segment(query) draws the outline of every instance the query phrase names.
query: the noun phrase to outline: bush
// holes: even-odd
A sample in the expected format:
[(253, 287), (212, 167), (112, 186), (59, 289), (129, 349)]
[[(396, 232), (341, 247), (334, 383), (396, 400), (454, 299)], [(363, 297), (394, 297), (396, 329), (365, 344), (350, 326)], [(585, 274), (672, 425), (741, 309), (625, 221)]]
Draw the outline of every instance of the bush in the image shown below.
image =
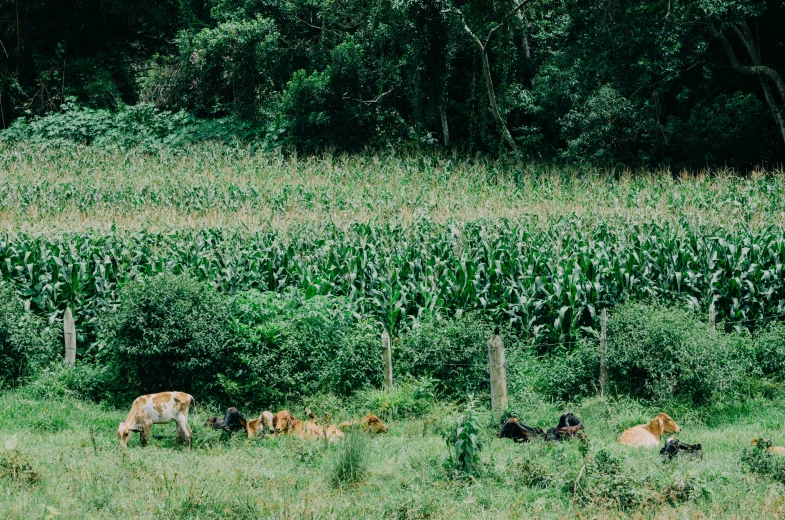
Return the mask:
[(752, 349), (754, 357), (754, 367), (757, 374), (780, 382), (785, 381), (785, 324), (776, 322), (771, 324), (757, 334), (752, 343)]
[[(402, 335), (398, 344), (393, 345), (393, 366), (396, 373), (413, 374), (436, 379), (438, 392), (453, 397), (465, 397), (470, 394), (489, 393), (488, 352), (487, 342), (493, 333), (494, 326), (476, 313), (468, 313), (454, 320), (434, 320), (423, 322), (409, 333)], [(512, 346), (508, 340), (506, 344), (508, 348)]]
[(281, 404), (291, 399), (323, 392), (333, 392), (343, 395), (348, 395), (368, 385), (381, 384), (382, 375), (379, 328), (370, 321), (359, 320), (352, 314), (348, 299), (331, 296), (314, 296), (307, 299), (304, 292), (292, 290), (284, 293), (249, 291), (240, 294), (233, 299), (233, 310), (237, 325), (237, 342), (240, 367), (234, 386), (229, 393), (246, 402), (271, 403)]
[(767, 449), (772, 445), (767, 439), (760, 439), (757, 444), (742, 451), (741, 462), (748, 471), (763, 476), (767, 476), (778, 482), (785, 484), (785, 458), (771, 453)]
[(259, 132), (253, 124), (230, 118), (210, 121), (197, 119), (184, 111), (161, 111), (151, 104), (142, 103), (132, 106), (124, 106), (115, 111), (88, 108), (79, 105), (73, 97), (68, 97), (60, 107), (61, 111), (41, 117), (34, 117), (28, 120), (19, 118), (7, 129), (0, 132), (0, 139), (12, 142), (29, 142), (43, 145), (67, 146), (73, 144), (81, 144), (124, 149), (136, 147), (152, 150), (184, 146), (190, 143), (209, 140), (227, 141), (258, 136)]
[(68, 396), (73, 396), (79, 399), (97, 401), (114, 400), (113, 385), (113, 371), (111, 366), (78, 360), (74, 366), (70, 366), (60, 363), (51, 363), (40, 371), (27, 387), (31, 394), (40, 399), (45, 400), (59, 399)]
[(56, 358), (57, 340), (57, 332), (47, 325), (46, 321), (24, 310), (23, 304), (18, 298), (10, 285), (0, 282), (0, 386), (17, 386), (27, 381), (38, 369)]
[[(480, 469), (479, 462), (480, 464), (479, 456), (483, 446), (480, 436), (480, 427), (481, 421), (478, 413), (473, 408), (471, 402), (469, 406), (465, 411), (453, 428), (443, 433), (445, 441), (451, 452), (451, 461), (455, 469), (466, 474), (474, 474)], [(453, 450), (456, 458), (452, 460), (452, 454)]]
[(235, 378), (232, 333), (232, 318), (227, 300), (208, 285), (184, 276), (165, 274), (131, 282), (121, 290), (118, 310), (104, 314), (104, 323), (99, 333), (99, 360), (110, 365), (115, 371), (114, 387), (118, 390), (145, 393), (172, 390), (193, 392), (200, 396), (220, 394), (219, 375), (224, 374)]
[[(745, 377), (751, 371), (751, 362), (735, 336), (722, 333), (699, 321), (694, 314), (684, 310), (634, 303), (617, 307), (608, 323), (607, 361), (610, 380), (617, 391), (636, 397), (662, 401), (674, 398), (698, 404), (725, 400), (738, 392)], [(596, 359), (594, 352), (587, 351)]]

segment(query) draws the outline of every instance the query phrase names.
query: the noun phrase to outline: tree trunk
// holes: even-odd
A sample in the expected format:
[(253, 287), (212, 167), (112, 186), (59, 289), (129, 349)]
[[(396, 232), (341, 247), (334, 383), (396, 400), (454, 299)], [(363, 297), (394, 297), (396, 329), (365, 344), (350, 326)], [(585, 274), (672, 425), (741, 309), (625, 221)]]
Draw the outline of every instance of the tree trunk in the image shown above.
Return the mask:
[(443, 133), (443, 141), (445, 148), (449, 146), (449, 133), (448, 122), (446, 114), (446, 109), (444, 105), (440, 105), (439, 109), (440, 111), (441, 122)]
[[(785, 144), (785, 121), (780, 107), (785, 101), (785, 82), (777, 71), (772, 68), (762, 64), (759, 50), (746, 22), (741, 26), (731, 26), (744, 47), (753, 65), (745, 65), (740, 63), (730, 42), (722, 31), (724, 24), (718, 28), (712, 21), (708, 21), (707, 26), (712, 37), (718, 39), (728, 57), (731, 67), (738, 72), (747, 75), (757, 75), (764, 93), (765, 98), (782, 138)], [(768, 83), (769, 80), (773, 82), (778, 92), (780, 98), (778, 102)]]

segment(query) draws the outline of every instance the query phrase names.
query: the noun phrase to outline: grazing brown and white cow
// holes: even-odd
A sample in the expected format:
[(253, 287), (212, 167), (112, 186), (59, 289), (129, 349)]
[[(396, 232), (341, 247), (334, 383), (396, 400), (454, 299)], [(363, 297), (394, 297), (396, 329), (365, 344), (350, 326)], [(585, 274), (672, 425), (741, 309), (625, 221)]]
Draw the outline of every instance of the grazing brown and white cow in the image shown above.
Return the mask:
[(660, 412), (650, 423), (635, 426), (624, 431), (619, 440), (623, 444), (634, 447), (658, 447), (660, 440), (664, 433), (676, 433), (680, 432), (680, 428), (669, 415)]
[(126, 448), (131, 432), (139, 432), (142, 446), (146, 446), (150, 437), (150, 432), (152, 424), (166, 424), (172, 421), (176, 422), (178, 439), (184, 436), (189, 449), (192, 432), (188, 423), (189, 406), (195, 401), (191, 395), (181, 392), (162, 392), (138, 397), (133, 401), (131, 409), (125, 421), (120, 423), (117, 433), (120, 439), (121, 448)]

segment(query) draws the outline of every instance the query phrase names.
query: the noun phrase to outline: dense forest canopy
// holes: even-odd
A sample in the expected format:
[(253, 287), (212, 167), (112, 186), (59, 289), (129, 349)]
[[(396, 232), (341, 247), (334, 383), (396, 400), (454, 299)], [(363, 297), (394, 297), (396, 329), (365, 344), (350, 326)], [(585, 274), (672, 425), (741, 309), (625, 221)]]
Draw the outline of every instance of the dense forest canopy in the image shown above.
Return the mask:
[(184, 110), (196, 118), (231, 120), (252, 129), (254, 138), (307, 153), (330, 147), (351, 151), (372, 147), (426, 146), (455, 148), (463, 153), (497, 154), (503, 152), (534, 160), (585, 162), (606, 165), (689, 167), (731, 165), (742, 168), (777, 163), (785, 156), (785, 86), (781, 74), (785, 72), (785, 3), (778, 1), (682, 0), (504, 0), (134, 0), (0, 0), (0, 126), (58, 111), (69, 100), (88, 108), (118, 110), (143, 102), (173, 112)]

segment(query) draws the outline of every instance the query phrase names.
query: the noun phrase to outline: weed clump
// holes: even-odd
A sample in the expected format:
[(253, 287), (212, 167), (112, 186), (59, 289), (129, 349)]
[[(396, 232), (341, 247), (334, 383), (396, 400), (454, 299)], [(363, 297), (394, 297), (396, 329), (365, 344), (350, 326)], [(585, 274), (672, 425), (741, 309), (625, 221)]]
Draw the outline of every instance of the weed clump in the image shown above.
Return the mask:
[(341, 488), (360, 481), (367, 476), (370, 459), (370, 445), (369, 436), (358, 429), (354, 428), (348, 432), (340, 446), (331, 466), (330, 475), (330, 483), (337, 488)]
[(26, 460), (25, 456), (17, 450), (8, 450), (4, 449), (0, 451), (0, 479), (7, 479), (30, 484), (38, 484), (41, 480), (41, 476)]
[(774, 455), (768, 450), (771, 445), (769, 440), (760, 439), (755, 445), (745, 449), (742, 451), (741, 462), (749, 472), (763, 476), (767, 476), (778, 482), (785, 484), (785, 457)]

